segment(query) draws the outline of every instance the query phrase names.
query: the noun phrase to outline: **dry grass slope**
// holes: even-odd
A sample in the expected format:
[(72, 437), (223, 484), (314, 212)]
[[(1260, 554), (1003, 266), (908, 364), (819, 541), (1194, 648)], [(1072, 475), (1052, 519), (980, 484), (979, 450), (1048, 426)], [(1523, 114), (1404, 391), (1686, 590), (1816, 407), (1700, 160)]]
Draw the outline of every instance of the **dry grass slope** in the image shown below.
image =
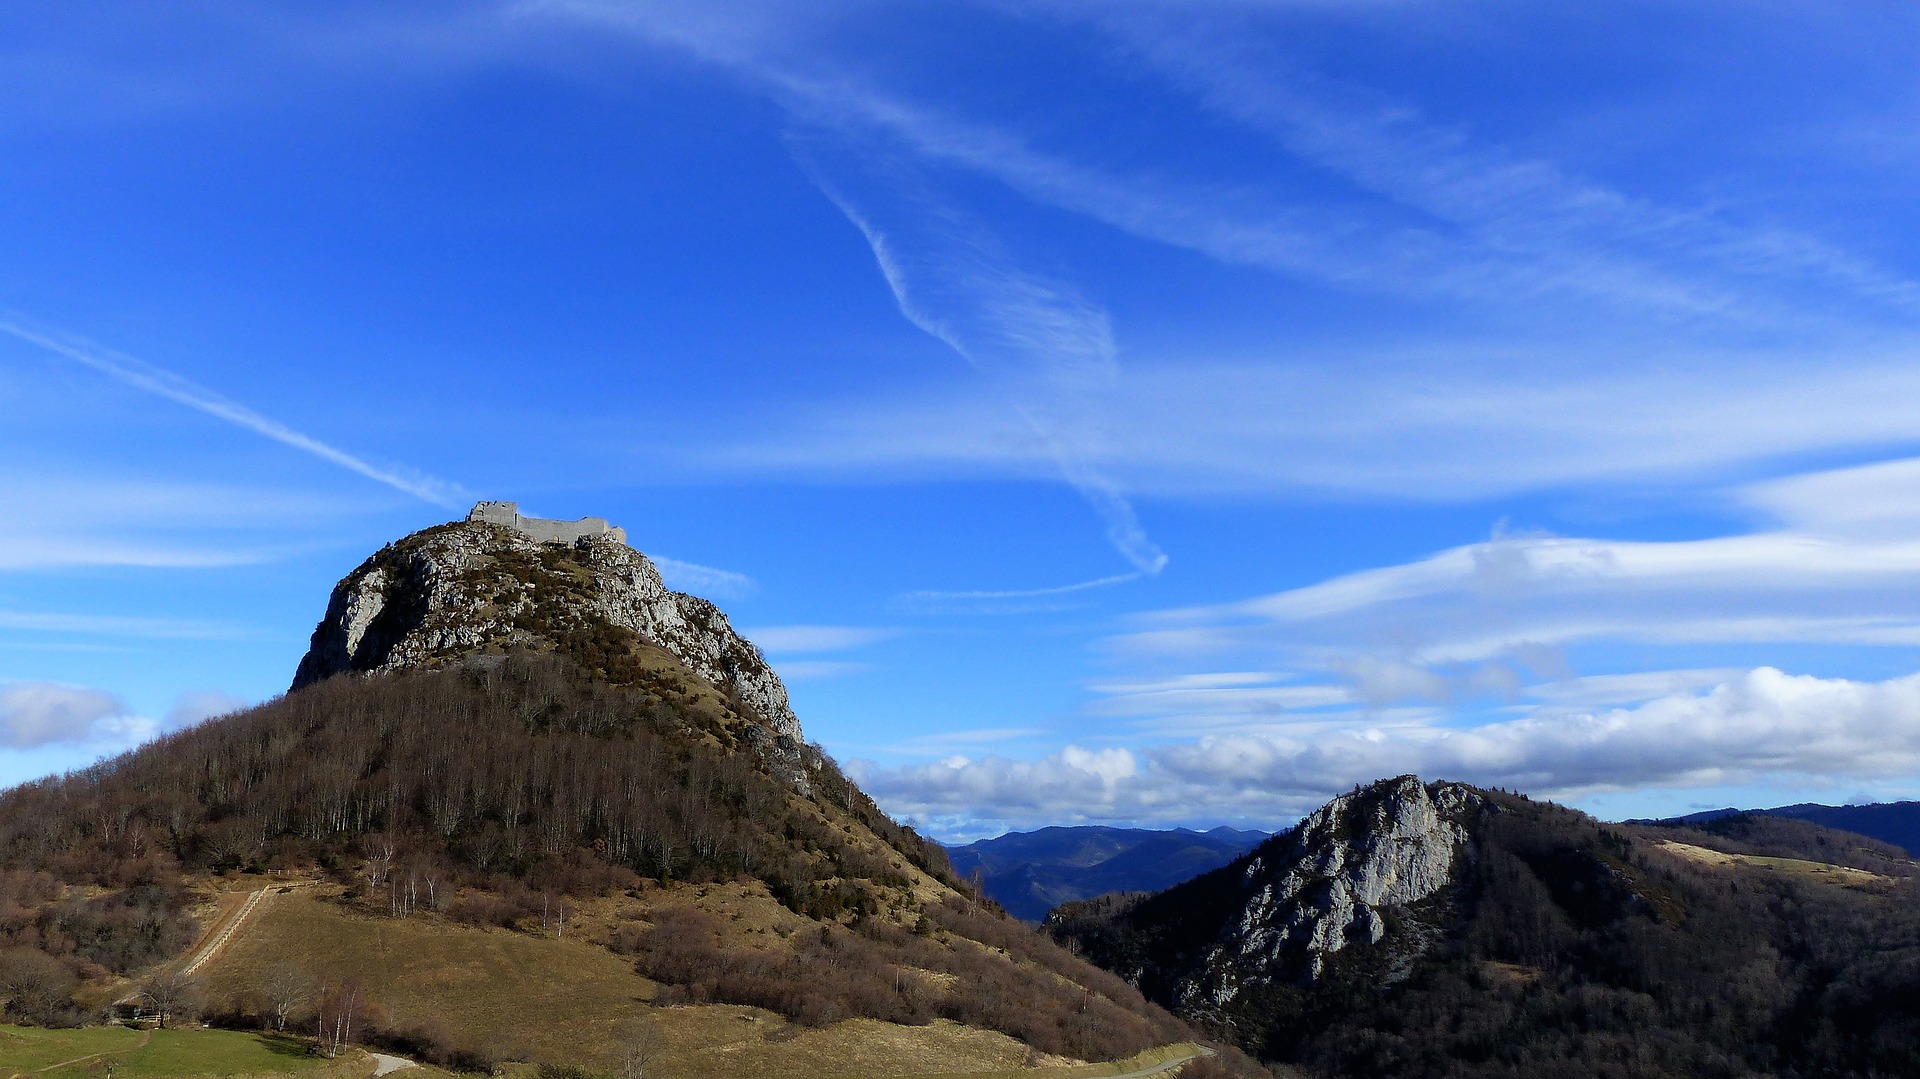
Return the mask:
[(1892, 878), (1860, 869), (1828, 863), (1796, 858), (1726, 853), (1695, 845), (1670, 840), (1658, 843), (1660, 849), (1697, 863), (1725, 867), (1742, 866), (1765, 869), (1840, 885), (1859, 887), (1891, 885)]
[[(698, 903), (745, 938), (774, 939), (802, 923), (756, 888), (717, 885), (652, 894), (647, 904), (623, 897), (581, 904), (562, 939), (503, 929), (481, 929), (428, 916), (400, 919), (352, 913), (334, 900), (338, 890), (322, 886), (278, 894), (202, 972), (216, 1005), (257, 993), (275, 969), (293, 963), (317, 976), (358, 979), (369, 1001), (393, 1027), (428, 1026), (460, 1044), (485, 1046), (504, 1057), (522, 1061), (615, 1068), (621, 1029), (641, 1017), (650, 1021), (659, 1035), (658, 1075), (693, 1078), (778, 1074), (809, 1077), (1007, 1075), (1083, 1079), (1135, 1070), (1043, 1057), (1009, 1036), (942, 1020), (916, 1027), (856, 1018), (816, 1029), (797, 1025), (762, 1009), (720, 1004), (653, 1005), (661, 987), (635, 973), (631, 962), (596, 942), (633, 919), (635, 910)], [(1178, 1054), (1163, 1048), (1147, 1063)]]

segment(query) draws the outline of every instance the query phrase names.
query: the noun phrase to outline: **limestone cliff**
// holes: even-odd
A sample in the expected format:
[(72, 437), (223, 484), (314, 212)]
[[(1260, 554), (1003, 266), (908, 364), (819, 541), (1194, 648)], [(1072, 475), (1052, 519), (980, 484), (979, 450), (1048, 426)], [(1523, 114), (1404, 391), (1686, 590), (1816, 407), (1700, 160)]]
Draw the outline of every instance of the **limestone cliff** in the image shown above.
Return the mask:
[(1443, 901), (1466, 863), (1472, 817), (1486, 805), (1482, 793), (1461, 784), (1424, 782), (1404, 775), (1337, 797), (1286, 832), (1225, 867), (1155, 895), (1120, 895), (1059, 907), (1048, 919), (1051, 932), (1179, 1010), (1199, 1018), (1231, 1009), (1250, 987), (1313, 985), (1339, 967), (1364, 970), (1369, 981), (1402, 979), (1441, 932), (1426, 908)]
[(1423, 784), (1416, 776), (1401, 776), (1336, 798), (1303, 820), (1294, 831), (1255, 851), (1238, 870), (1243, 899), (1226, 934), (1204, 953), (1199, 968), (1182, 980), (1175, 996), (1219, 1004), (1231, 999), (1245, 983), (1278, 980), (1314, 980), (1322, 976), (1333, 956), (1352, 944), (1381, 945), (1395, 922), (1394, 968), (1402, 969), (1425, 945), (1423, 925), (1406, 909), (1452, 883), (1468, 837), (1462, 818), (1480, 799), (1470, 787), (1448, 783)]
[(724, 614), (706, 600), (669, 590), (652, 562), (622, 542), (620, 530), (605, 529), (564, 542), (542, 540), (525, 529), (484, 520), (478, 509), (474, 518), (412, 533), (371, 556), (337, 585), (292, 683), (295, 690), (339, 673), (440, 668), (517, 650), (564, 653), (607, 682), (632, 683), (658, 676), (659, 651), (714, 687), (752, 729), (764, 730), (763, 751), (797, 775), (803, 735), (783, 684), (755, 647), (733, 630)]

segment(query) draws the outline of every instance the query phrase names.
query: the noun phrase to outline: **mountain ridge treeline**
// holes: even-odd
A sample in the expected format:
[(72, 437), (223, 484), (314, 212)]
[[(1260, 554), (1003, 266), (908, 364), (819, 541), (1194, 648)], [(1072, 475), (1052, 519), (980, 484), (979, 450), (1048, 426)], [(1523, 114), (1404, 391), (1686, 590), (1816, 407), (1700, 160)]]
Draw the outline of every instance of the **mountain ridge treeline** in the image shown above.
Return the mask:
[[(750, 755), (728, 752), (729, 731), (699, 722), (654, 691), (607, 686), (578, 678), (567, 659), (522, 656), (450, 671), (334, 679), (243, 713), (208, 722), (68, 776), (28, 783), (0, 794), (0, 850), (10, 868), (54, 870), (62, 878), (117, 888), (153, 880), (158, 873), (325, 863), (356, 851), (364, 836), (414, 836), (415, 856), (471, 879), (511, 878), (565, 892), (586, 857), (660, 881), (752, 875), (792, 905), (815, 902), (818, 881), (859, 878), (905, 887), (902, 866), (881, 864), (844, 841), (830, 824), (793, 807), (808, 807)], [(888, 819), (822, 755), (812, 764), (819, 795), (858, 819), (906, 863), (956, 885), (940, 847)]]

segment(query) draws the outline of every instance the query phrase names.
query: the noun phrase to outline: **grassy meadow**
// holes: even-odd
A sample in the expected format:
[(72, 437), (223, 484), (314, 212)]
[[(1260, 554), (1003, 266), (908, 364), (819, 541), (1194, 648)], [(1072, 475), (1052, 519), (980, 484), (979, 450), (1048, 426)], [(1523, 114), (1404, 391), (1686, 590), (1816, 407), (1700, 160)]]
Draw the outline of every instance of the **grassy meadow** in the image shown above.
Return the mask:
[[(1085, 1079), (1125, 1073), (1151, 1063), (1144, 1056), (1124, 1067), (1041, 1056), (1008, 1035), (941, 1020), (917, 1027), (856, 1018), (813, 1029), (763, 1009), (723, 1004), (653, 1005), (660, 986), (634, 972), (633, 962), (596, 943), (629, 917), (624, 898), (581, 904), (562, 938), (457, 924), (427, 914), (399, 920), (345, 910), (323, 887), (275, 894), (227, 949), (201, 972), (213, 1002), (258, 991), (276, 968), (292, 963), (318, 976), (355, 979), (389, 1027), (432, 1027), (462, 1044), (483, 1045), (508, 1059), (614, 1070), (619, 1032), (639, 1018), (650, 1021), (659, 1045), (652, 1072), (667, 1079), (776, 1075), (847, 1079), (857, 1076), (1022, 1076)], [(734, 885), (713, 885), (679, 898), (704, 905), (745, 938), (773, 935), (801, 923), (783, 909)]]
[[(114, 1026), (58, 1030), (0, 1025), (0, 1079), (33, 1076), (39, 1079), (103, 1079), (111, 1066), (114, 1079), (182, 1079), (186, 1077), (297, 1076), (307, 1079), (359, 1079), (372, 1073), (373, 1060), (360, 1052), (332, 1061), (309, 1054), (305, 1042), (246, 1032), (195, 1028), (143, 1031)], [(427, 1079), (425, 1073), (415, 1072), (412, 1079)]]

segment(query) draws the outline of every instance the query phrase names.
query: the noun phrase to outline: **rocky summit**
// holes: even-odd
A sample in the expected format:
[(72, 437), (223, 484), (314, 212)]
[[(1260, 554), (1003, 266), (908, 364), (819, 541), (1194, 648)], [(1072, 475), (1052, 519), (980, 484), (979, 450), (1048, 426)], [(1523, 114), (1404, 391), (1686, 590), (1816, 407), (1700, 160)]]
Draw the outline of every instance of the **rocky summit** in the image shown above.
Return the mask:
[(1124, 894), (1060, 906), (1049, 917), (1049, 929), (1174, 1007), (1200, 1018), (1241, 1008), (1249, 991), (1277, 987), (1310, 988), (1336, 974), (1349, 978), (1364, 968), (1365, 981), (1390, 985), (1403, 979), (1444, 933), (1447, 901), (1468, 862), (1474, 819), (1489, 808), (1484, 792), (1458, 783), (1423, 781), (1411, 775), (1380, 781), (1335, 798), (1303, 820), (1230, 864), (1156, 895)]
[(291, 686), (295, 690), (341, 673), (429, 669), (490, 662), (512, 651), (563, 654), (609, 684), (642, 683), (658, 675), (662, 663), (680, 665), (714, 687), (741, 718), (771, 737), (762, 748), (769, 756), (797, 762), (804, 738), (783, 684), (756, 647), (733, 630), (723, 612), (704, 599), (669, 590), (653, 562), (626, 544), (624, 531), (593, 517), (572, 523), (521, 517), (512, 503), (482, 502), (466, 520), (421, 530), (379, 550), (337, 584)]
[(1225, 1003), (1246, 980), (1266, 980), (1279, 973), (1310, 981), (1322, 976), (1331, 957), (1353, 943), (1380, 944), (1387, 935), (1390, 918), (1401, 927), (1400, 968), (1424, 943), (1417, 919), (1406, 909), (1451, 884), (1468, 835), (1463, 818), (1481, 801), (1474, 789), (1457, 783), (1422, 783), (1416, 776), (1403, 776), (1337, 797), (1303, 820), (1294, 831), (1252, 853), (1239, 874), (1245, 897), (1235, 919), (1234, 930), (1209, 950), (1199, 972), (1188, 977), (1177, 995)]

